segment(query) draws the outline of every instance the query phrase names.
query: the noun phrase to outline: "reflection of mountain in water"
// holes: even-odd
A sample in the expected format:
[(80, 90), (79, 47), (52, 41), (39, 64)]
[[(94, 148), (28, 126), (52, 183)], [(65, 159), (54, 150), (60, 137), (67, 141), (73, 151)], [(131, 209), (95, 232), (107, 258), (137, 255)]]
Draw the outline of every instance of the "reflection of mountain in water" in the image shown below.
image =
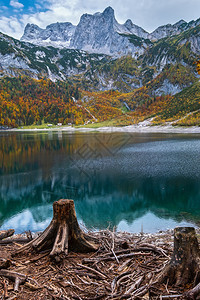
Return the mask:
[[(98, 146), (95, 153), (94, 143), (88, 144), (93, 151), (84, 157), (82, 154), (85, 149), (85, 140), (82, 135), (74, 140), (79, 147), (73, 145), (74, 152), (68, 153), (69, 145), (57, 151), (45, 152), (45, 160), (36, 169), (15, 174), (0, 175), (0, 208), (1, 224), (25, 210), (28, 219), (27, 208), (36, 224), (43, 224), (52, 217), (52, 202), (61, 198), (71, 198), (75, 200), (77, 214), (87, 227), (105, 228), (110, 223), (116, 227), (123, 219), (129, 224), (151, 211), (158, 217), (168, 219), (172, 218), (177, 221), (191, 218), (196, 219), (200, 218), (200, 187), (199, 183), (200, 179), (199, 158), (199, 140), (183, 140), (142, 143), (129, 143), (115, 152), (108, 153), (100, 152)], [(66, 140), (60, 144), (67, 144)], [(53, 138), (54, 145), (56, 144)]]
[[(78, 216), (82, 219), (86, 226), (90, 227), (103, 228), (107, 227), (109, 223), (116, 226), (123, 219), (129, 223), (145, 214), (148, 211), (154, 212), (158, 217), (165, 218), (173, 218), (178, 221), (182, 220), (186, 216), (182, 213), (185, 212), (197, 217), (200, 210), (199, 191), (199, 185), (198, 181), (193, 181), (181, 178), (176, 179), (176, 185), (174, 185), (174, 179), (158, 178), (146, 178), (135, 180), (128, 180), (116, 174), (107, 174), (105, 177), (103, 173), (96, 174), (98, 175), (87, 182), (88, 178), (83, 176), (81, 185), (81, 177), (79, 170), (73, 169), (67, 174), (55, 174), (45, 178), (41, 175), (41, 171), (30, 174), (21, 174), (10, 178), (10, 185), (7, 189), (6, 197), (1, 206), (2, 222), (27, 208), (31, 211), (36, 222), (42, 222), (52, 214), (52, 210), (51, 203), (46, 211), (46, 204), (52, 202), (61, 198), (70, 198), (74, 199)], [(41, 202), (45, 204), (43, 210), (40, 209)], [(26, 186), (21, 186), (23, 181)], [(27, 177), (29, 181), (29, 186), (27, 183)], [(5, 185), (1, 183), (1, 188)]]

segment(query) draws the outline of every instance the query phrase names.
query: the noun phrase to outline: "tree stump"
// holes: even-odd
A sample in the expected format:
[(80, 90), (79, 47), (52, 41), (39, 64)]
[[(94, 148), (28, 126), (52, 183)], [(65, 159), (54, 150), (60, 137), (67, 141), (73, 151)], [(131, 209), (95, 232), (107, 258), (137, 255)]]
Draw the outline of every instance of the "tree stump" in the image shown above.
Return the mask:
[(195, 231), (194, 227), (178, 227), (174, 229), (174, 248), (172, 257), (170, 262), (164, 269), (159, 277), (159, 282), (166, 282), (168, 281), (170, 285), (180, 286), (184, 286), (187, 284), (197, 284), (199, 280), (200, 270), (200, 252), (198, 242)]
[(82, 231), (79, 226), (75, 212), (74, 201), (66, 199), (62, 199), (53, 203), (53, 218), (50, 224), (39, 237), (36, 238), (23, 247), (18, 250), (15, 254), (19, 254), (27, 250), (35, 249), (38, 252), (46, 250), (51, 250), (50, 255), (51, 257), (55, 257), (61, 254), (67, 255), (69, 251), (84, 252), (89, 252), (98, 250), (98, 245), (94, 243), (95, 239), (89, 236)]

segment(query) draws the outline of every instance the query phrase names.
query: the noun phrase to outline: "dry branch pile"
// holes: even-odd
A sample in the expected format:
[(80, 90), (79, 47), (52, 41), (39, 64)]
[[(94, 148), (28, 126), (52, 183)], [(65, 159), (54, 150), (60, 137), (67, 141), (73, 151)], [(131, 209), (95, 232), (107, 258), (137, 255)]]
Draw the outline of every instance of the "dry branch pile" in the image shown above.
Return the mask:
[[(176, 228), (173, 248), (173, 236), (172, 232), (161, 233), (156, 235), (140, 234), (118, 233), (107, 230), (98, 232), (85, 233), (79, 226), (76, 216), (73, 200), (62, 199), (53, 203), (53, 218), (49, 226), (39, 236), (22, 246), (23, 239), (12, 237), (6, 238), (14, 234), (13, 230), (0, 232), (0, 247), (0, 299), (58, 299), (62, 300), (69, 299), (85, 300), (110, 299), (116, 300), (125, 299), (197, 299), (200, 294), (200, 258), (199, 243), (194, 228), (185, 227)], [(26, 241), (32, 238), (32, 234), (27, 234)]]
[[(140, 234), (118, 233), (107, 230), (104, 231), (89, 233), (99, 241), (100, 246), (98, 251), (91, 254), (82, 254), (70, 252), (67, 257), (58, 264), (51, 260), (48, 251), (39, 254), (35, 253), (21, 254), (12, 258), (11, 254), (21, 248), (20, 239), (15, 236), (8, 239), (14, 241), (9, 244), (0, 244), (0, 257), (4, 258), (0, 263), (0, 294), (3, 299), (79, 299), (87, 300), (92, 299), (181, 299), (184, 292), (191, 289), (191, 285), (180, 288), (176, 288), (165, 283), (161, 284), (156, 281), (157, 277), (168, 263), (172, 254), (173, 246), (173, 232), (171, 231), (155, 234)], [(200, 235), (200, 230), (196, 232)], [(4, 274), (7, 270), (8, 274)]]

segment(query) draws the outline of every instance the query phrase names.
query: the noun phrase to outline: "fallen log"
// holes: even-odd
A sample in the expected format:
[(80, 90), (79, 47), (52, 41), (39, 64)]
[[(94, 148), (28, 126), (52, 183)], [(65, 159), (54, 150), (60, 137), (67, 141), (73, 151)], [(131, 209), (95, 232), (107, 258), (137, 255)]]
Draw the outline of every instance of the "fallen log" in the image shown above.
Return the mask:
[(187, 284), (195, 284), (198, 275), (200, 270), (200, 254), (198, 242), (196, 235), (195, 229), (192, 227), (178, 227), (174, 229), (174, 248), (172, 257), (168, 265), (164, 268), (162, 272), (159, 276), (158, 280), (160, 283), (164, 283), (168, 282), (171, 285), (180, 286), (184, 287)]
[(24, 243), (22, 244), (27, 243), (31, 240), (30, 239), (24, 238), (14, 238), (8, 239), (10, 238), (6, 238), (2, 240), (0, 240), (0, 245), (7, 245), (17, 243)]
[(74, 200), (62, 199), (53, 203), (53, 218), (50, 224), (40, 236), (31, 241), (26, 245), (19, 249), (13, 254), (19, 254), (25, 251), (29, 251), (33, 249), (39, 252), (46, 250), (51, 250), (50, 255), (51, 257), (55, 258), (62, 254), (67, 255), (69, 251), (82, 252), (86, 252), (95, 251), (98, 249), (98, 245), (93, 241), (97, 241), (93, 238), (92, 238), (86, 234), (80, 229), (76, 216), (74, 204)]

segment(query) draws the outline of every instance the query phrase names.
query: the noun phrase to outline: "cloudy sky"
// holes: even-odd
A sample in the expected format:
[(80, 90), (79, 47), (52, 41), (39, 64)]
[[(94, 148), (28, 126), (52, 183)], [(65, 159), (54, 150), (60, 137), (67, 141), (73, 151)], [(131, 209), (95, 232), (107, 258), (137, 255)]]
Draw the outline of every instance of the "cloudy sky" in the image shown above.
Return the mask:
[(0, 31), (16, 38), (20, 38), (22, 36), (24, 28), (27, 23), (33, 23), (43, 28), (44, 28), (49, 24), (56, 22), (71, 22), (75, 25), (78, 23), (80, 18), (83, 13), (94, 13), (99, 11), (101, 12), (108, 6), (114, 7), (115, 15), (119, 23), (124, 23), (127, 19), (131, 19), (136, 24), (142, 27), (146, 30), (150, 32), (157, 28), (158, 26), (170, 23), (174, 23), (182, 19), (189, 21), (200, 18), (200, 0), (119, 0), (0, 0)]

